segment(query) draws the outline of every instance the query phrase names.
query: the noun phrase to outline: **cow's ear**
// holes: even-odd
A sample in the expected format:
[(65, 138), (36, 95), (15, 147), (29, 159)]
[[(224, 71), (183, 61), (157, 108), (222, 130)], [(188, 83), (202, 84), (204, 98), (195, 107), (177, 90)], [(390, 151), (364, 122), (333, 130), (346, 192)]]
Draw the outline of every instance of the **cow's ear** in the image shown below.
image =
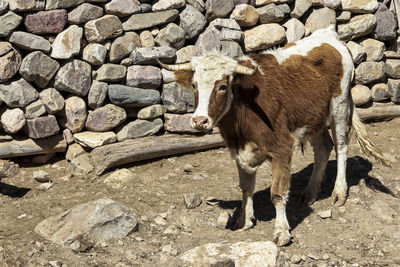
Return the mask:
[(175, 78), (175, 82), (184, 88), (193, 89), (192, 81), (194, 72), (191, 70), (176, 70), (178, 71), (174, 71)]

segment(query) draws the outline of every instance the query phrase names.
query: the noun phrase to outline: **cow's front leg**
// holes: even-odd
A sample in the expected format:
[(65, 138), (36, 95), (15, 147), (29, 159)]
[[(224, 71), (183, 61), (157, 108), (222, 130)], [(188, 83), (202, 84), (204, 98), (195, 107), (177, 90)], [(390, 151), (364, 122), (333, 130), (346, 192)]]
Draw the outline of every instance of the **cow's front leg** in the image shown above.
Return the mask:
[(290, 175), (291, 157), (284, 159), (273, 159), (271, 163), (272, 163), (272, 169), (273, 179), (271, 189), (271, 200), (275, 207), (276, 211), (276, 217), (273, 242), (280, 246), (288, 244), (291, 240), (292, 236), (289, 232), (290, 228), (286, 215), (286, 204), (288, 196), (288, 190), (290, 182)]
[(253, 195), (255, 187), (255, 182), (256, 170), (251, 168), (247, 168), (241, 165), (241, 163), (237, 162), (238, 171), (240, 182), (240, 187), (242, 191), (243, 200), (238, 219), (235, 225), (235, 231), (241, 231), (248, 230), (254, 226), (253, 222), (254, 218), (253, 199)]

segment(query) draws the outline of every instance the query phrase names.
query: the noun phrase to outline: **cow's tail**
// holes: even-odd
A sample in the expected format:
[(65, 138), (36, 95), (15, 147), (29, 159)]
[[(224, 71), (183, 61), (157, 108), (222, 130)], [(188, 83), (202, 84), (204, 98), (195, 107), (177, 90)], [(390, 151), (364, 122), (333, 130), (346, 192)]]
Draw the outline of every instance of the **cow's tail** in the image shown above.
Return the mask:
[(354, 133), (355, 133), (357, 141), (362, 151), (368, 158), (372, 158), (376, 160), (378, 162), (385, 166), (390, 167), (392, 162), (388, 158), (383, 155), (382, 151), (378, 148), (376, 146), (368, 136), (368, 134), (365, 126), (361, 120), (360, 119), (354, 107), (352, 114), (352, 128)]

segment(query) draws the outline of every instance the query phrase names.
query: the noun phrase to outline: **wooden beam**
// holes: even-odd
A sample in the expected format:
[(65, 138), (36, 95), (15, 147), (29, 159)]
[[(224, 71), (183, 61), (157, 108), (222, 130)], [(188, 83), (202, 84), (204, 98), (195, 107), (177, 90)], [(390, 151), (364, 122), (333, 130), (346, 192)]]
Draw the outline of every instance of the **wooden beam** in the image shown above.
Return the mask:
[(222, 138), (219, 134), (212, 134), (200, 136), (186, 135), (167, 135), (162, 136), (141, 138), (142, 139), (132, 139), (96, 148), (90, 153), (91, 158), (94, 165), (96, 174), (100, 175), (110, 168), (130, 163), (156, 158), (172, 155), (192, 152), (198, 150), (206, 149), (223, 146), (224, 142)]
[(41, 139), (15, 139), (11, 141), (7, 142), (0, 142), (0, 158), (8, 158), (13, 157), (30, 155), (51, 153), (56, 152), (65, 152), (67, 148), (67, 144), (65, 139), (63, 135), (60, 134), (49, 137)]
[(392, 118), (396, 117), (400, 117), (400, 105), (390, 104), (391, 105), (379, 106), (375, 106), (364, 109), (358, 108), (356, 109), (359, 116), (361, 120), (365, 121), (374, 120), (379, 120)]

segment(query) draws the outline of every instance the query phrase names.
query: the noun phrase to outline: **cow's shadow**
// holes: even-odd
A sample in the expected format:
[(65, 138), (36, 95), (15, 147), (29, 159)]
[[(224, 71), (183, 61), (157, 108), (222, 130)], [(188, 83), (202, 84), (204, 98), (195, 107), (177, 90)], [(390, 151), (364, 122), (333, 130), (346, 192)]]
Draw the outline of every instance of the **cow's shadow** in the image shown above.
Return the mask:
[[(291, 175), (291, 183), (289, 199), (286, 210), (289, 223), (292, 229), (296, 228), (302, 221), (312, 213), (312, 207), (300, 204), (300, 198), (307, 184), (312, 172), (313, 164), (310, 165), (298, 172)], [(363, 158), (356, 156), (347, 160), (347, 183), (349, 188), (360, 183), (361, 180), (364, 180), (366, 185), (373, 190), (386, 193), (396, 197), (394, 193), (390, 189), (386, 187), (376, 178), (372, 177), (368, 174), (372, 168), (372, 163)], [(270, 188), (258, 191), (254, 195), (254, 213), (256, 221), (270, 221), (276, 217), (274, 206), (270, 199)], [(326, 174), (321, 185), (321, 190), (316, 201), (319, 201), (330, 197), (333, 190), (336, 177), (337, 163), (335, 159), (328, 162)], [(240, 210), (242, 200), (228, 201), (221, 200), (218, 206), (224, 209), (235, 209), (234, 213), (226, 227), (228, 229), (234, 230), (234, 226)]]
[(7, 184), (1, 181), (0, 182), (0, 195), (4, 195), (8, 196), (12, 198), (22, 198), (27, 193), (32, 189), (21, 187), (17, 187), (13, 185)]

